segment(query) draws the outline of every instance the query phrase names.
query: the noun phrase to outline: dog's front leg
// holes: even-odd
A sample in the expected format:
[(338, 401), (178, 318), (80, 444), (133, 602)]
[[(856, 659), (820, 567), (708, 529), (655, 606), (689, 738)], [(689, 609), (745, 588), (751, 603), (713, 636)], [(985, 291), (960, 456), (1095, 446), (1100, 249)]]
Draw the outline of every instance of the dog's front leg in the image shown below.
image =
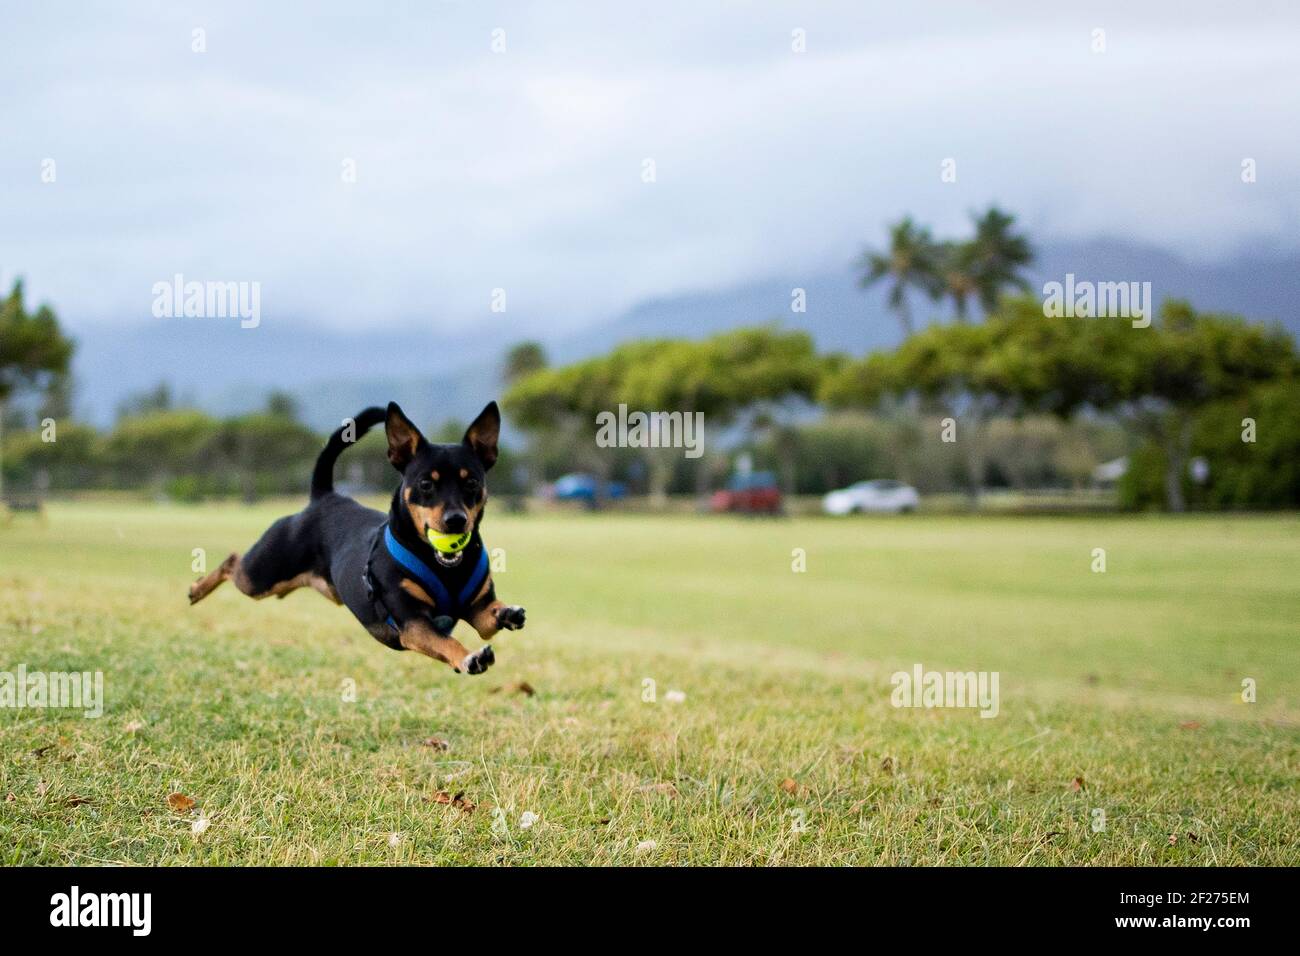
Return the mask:
[(475, 612), (469, 621), (484, 641), (489, 640), (501, 630), (516, 630), (524, 628), (526, 613), (524, 607), (507, 605), (495, 598), (492, 602)]
[(427, 622), (417, 619), (408, 623), (401, 631), (400, 642), (403, 647), (447, 663), (460, 673), (482, 674), (495, 662), (494, 654), (490, 645), (471, 653), (453, 637), (438, 634)]

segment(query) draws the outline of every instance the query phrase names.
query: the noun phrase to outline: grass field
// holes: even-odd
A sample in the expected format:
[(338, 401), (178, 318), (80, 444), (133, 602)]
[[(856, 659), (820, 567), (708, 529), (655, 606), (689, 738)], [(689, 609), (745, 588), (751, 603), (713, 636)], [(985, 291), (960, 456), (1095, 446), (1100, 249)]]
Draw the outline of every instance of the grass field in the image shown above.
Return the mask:
[[(529, 609), (527, 630), (498, 637), (496, 668), (477, 678), (378, 645), (347, 614), (309, 591), (257, 604), (227, 586), (193, 609), (184, 601), (195, 547), (212, 563), (250, 543), (283, 507), (54, 505), (45, 527), (22, 515), (0, 530), (0, 670), (103, 671), (106, 706), (99, 720), (69, 711), (0, 708), (0, 862), (216, 864), (1294, 864), (1300, 861), (1300, 520), (1294, 517), (933, 518), (754, 521), (688, 517), (488, 517), (486, 540), (506, 553), (498, 592)], [(927, 670), (998, 671), (1001, 712), (988, 720), (973, 710), (893, 708), (890, 673), (921, 663)], [(1241, 702), (1243, 677), (1257, 681), (1257, 702)], [(1106, 549), (1106, 573), (1092, 573), (1093, 548)], [(177, 791), (197, 801), (189, 810), (168, 807)], [(807, 571), (792, 571), (794, 548), (806, 552)]]

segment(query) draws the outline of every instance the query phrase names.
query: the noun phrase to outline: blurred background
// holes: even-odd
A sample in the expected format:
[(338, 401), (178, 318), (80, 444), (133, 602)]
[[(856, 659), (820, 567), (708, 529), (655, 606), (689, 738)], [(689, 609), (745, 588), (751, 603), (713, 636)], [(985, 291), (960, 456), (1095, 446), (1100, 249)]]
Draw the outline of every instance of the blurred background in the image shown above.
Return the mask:
[[(941, 2), (918, 12), (837, 1), (805, 6), (730, 2), (643, 7), (445, 2), (404, 8), (397, 18), (334, 2), (290, 12), (245, 4), (36, 5), (9, 13), (0, 118), (0, 410), (3, 493), (10, 506), (36, 508), (49, 496), (127, 496), (191, 501), (301, 494), (325, 434), (364, 406), (396, 399), (433, 439), (455, 440), (487, 399), (503, 401), (505, 454), (492, 490), (515, 508), (697, 509), (769, 513), (939, 510), (1274, 509), (1300, 505), (1300, 394), (1293, 337), (1300, 326), (1300, 144), (1295, 135), (1300, 15), (1289, 3), (1259, 4), (1248, 20), (1217, 3), (1094, 4), (1076, 13), (1016, 2), (983, 11)], [(619, 408), (705, 413), (705, 453), (595, 446), (596, 416)], [(1154, 321), (1045, 314), (1046, 284), (1150, 282)], [(258, 287), (259, 317), (157, 315), (155, 286), (175, 278)], [(393, 477), (377, 448), (342, 460), (339, 484), (355, 492), (388, 490)]]

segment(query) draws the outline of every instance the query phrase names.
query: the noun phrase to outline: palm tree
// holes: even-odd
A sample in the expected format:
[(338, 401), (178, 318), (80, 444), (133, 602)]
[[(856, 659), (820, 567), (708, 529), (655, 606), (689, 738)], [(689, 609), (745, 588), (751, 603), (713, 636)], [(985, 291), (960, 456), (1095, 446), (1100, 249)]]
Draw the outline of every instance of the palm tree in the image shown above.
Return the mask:
[(1033, 253), (1026, 237), (1011, 230), (1016, 218), (992, 206), (982, 215), (971, 215), (976, 232), (970, 240), (958, 242), (944, 242), (939, 247), (937, 273), (941, 293), (952, 300), (956, 317), (959, 322), (967, 321), (971, 300), (977, 300), (986, 315), (994, 310), (1004, 289), (1009, 286), (1027, 290), (1030, 286), (1019, 270), (1033, 260)]
[(972, 243), (975, 248), (973, 252), (974, 271), (978, 279), (978, 297), (985, 312), (989, 313), (995, 308), (1002, 291), (1007, 285), (1026, 291), (1030, 288), (1027, 281), (1018, 271), (1033, 260), (1033, 250), (1024, 235), (1011, 232), (1016, 217), (1003, 212), (994, 204), (981, 216), (973, 216), (976, 232)]
[(963, 323), (967, 321), (970, 299), (981, 298), (982, 280), (979, 268), (978, 250), (974, 241), (960, 242), (948, 241), (941, 244), (938, 249), (936, 272), (940, 293), (952, 299), (957, 322)]
[(889, 307), (899, 316), (905, 338), (912, 334), (913, 326), (907, 295), (910, 290), (917, 289), (933, 297), (937, 296), (936, 275), (936, 248), (928, 229), (918, 226), (909, 215), (890, 227), (890, 243), (888, 252), (882, 253), (869, 250), (860, 257), (858, 265), (864, 271), (858, 283), (865, 289), (888, 277), (892, 282), (888, 298)]

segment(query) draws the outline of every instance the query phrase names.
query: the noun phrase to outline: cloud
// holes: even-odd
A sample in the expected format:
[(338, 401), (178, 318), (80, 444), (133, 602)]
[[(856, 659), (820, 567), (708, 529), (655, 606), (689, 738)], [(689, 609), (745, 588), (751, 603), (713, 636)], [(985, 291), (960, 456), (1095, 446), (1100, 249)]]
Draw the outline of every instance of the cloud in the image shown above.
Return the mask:
[[(26, 274), (33, 297), (50, 299), (72, 323), (146, 321), (153, 281), (172, 276), (261, 281), (267, 319), (296, 318), (338, 327), (420, 321), (447, 332), (479, 319), (516, 330), (578, 328), (646, 297), (847, 262), (863, 243), (880, 241), (885, 221), (909, 210), (943, 231), (960, 229), (970, 208), (995, 200), (1019, 212), (1038, 235), (1118, 234), (1209, 256), (1256, 237), (1294, 243), (1299, 149), (1294, 141), (1300, 25), (1284, 7), (1255, 23), (1204, 4), (1099, 5), (1086, 16), (1058, 14), (1030, 4), (973, 12), (958, 4), (880, 14), (846, 2), (806, 7), (733, 2), (709, 6), (434, 4), (385, 17), (338, 4), (311, 16), (253, 6), (157, 7), (145, 12), (32, 7), (19, 23), (24, 40), (0, 68), (12, 99), (0, 172), (6, 228), (0, 239), (0, 267)], [(1237, 173), (1244, 156), (1258, 160), (1259, 182), (1246, 187)], [(940, 183), (939, 161), (957, 159), (958, 183)], [(494, 288), (508, 291), (506, 316), (488, 312)], [(55, 185), (38, 181), (43, 157), (59, 163)], [(207, 53), (190, 52), (193, 27), (207, 29)], [(807, 30), (807, 53), (791, 52), (792, 28)], [(1091, 52), (1092, 29), (1106, 29), (1107, 52)], [(505, 29), (506, 53), (489, 48), (495, 27)], [(357, 182), (342, 182), (343, 161), (356, 162)], [(642, 182), (644, 160), (655, 161), (656, 182)]]

